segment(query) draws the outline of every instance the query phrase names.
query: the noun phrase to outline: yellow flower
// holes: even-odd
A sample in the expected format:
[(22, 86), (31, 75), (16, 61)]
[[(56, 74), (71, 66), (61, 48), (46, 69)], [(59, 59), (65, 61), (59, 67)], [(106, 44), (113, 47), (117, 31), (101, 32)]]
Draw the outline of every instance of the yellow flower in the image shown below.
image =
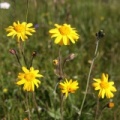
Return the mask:
[(59, 63), (59, 62), (56, 58), (54, 61), (53, 59), (53, 64), (57, 66)]
[(60, 89), (61, 87), (61, 91), (64, 95), (65, 93), (66, 98), (68, 95), (68, 93), (74, 93), (79, 87), (78, 86), (78, 82), (76, 80), (74, 81), (73, 82), (71, 78), (68, 82), (67, 78), (63, 83), (61, 81), (59, 84)]
[(22, 67), (22, 71), (23, 69), (24, 73), (19, 73), (18, 78), (19, 79), (21, 79), (15, 84), (20, 85), (24, 84), (23, 89), (27, 91), (34, 91), (34, 87), (35, 85), (38, 89), (38, 87), (41, 82), (37, 79), (36, 78), (44, 77), (42, 75), (38, 73), (39, 71), (40, 70), (35, 70), (32, 66), (29, 71), (26, 67)]
[(111, 98), (115, 96), (114, 95), (112, 92), (116, 92), (117, 91), (115, 87), (113, 86), (114, 84), (114, 82), (110, 81), (112, 82), (108, 82), (108, 74), (105, 75), (104, 72), (101, 77), (101, 79), (94, 79), (96, 78), (92, 79), (97, 82), (95, 82), (91, 85), (96, 89), (94, 90), (99, 90), (99, 92), (98, 97), (101, 98), (99, 97), (104, 98), (106, 95), (107, 98)]
[(7, 93), (8, 91), (7, 87), (6, 89), (5, 87), (3, 90), (3, 93)]
[(61, 25), (55, 24), (55, 26), (56, 28), (49, 30), (50, 35), (51, 33), (51, 38), (55, 37), (56, 39), (55, 40), (55, 44), (64, 45), (70, 45), (70, 42), (74, 43), (73, 44), (78, 40), (79, 36), (76, 32), (75, 28), (71, 28), (71, 25), (65, 24)]
[(14, 22), (13, 25), (14, 26), (9, 26), (7, 29), (6, 27), (6, 31), (10, 33), (7, 34), (7, 36), (12, 36), (13, 38), (16, 34), (18, 42), (21, 40), (24, 41), (29, 38), (26, 36), (28, 35), (32, 35), (32, 32), (35, 32), (35, 29), (34, 28), (30, 28), (34, 25), (32, 23), (28, 23), (24, 22), (20, 23), (18, 20), (18, 22)]

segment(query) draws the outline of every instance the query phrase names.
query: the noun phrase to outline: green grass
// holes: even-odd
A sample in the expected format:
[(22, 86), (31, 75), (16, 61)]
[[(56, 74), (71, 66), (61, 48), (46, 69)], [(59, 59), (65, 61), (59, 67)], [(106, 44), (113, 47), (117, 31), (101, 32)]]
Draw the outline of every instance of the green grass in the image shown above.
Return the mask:
[[(37, 51), (37, 55), (33, 63), (34, 68), (39, 69), (44, 76), (41, 80), (41, 85), (35, 92), (37, 104), (40, 109), (38, 118), (37, 113), (33, 99), (32, 94), (28, 93), (29, 101), (29, 106), (31, 110), (31, 120), (53, 120), (60, 119), (60, 97), (59, 99), (60, 91), (57, 87), (57, 97), (53, 94), (58, 78), (54, 73), (54, 69), (53, 60), (57, 58), (59, 49), (58, 45), (55, 45), (53, 40), (51, 40), (49, 33), (48, 34), (49, 29), (53, 28), (55, 23), (61, 24), (65, 23), (69, 23), (72, 27), (76, 28), (80, 35), (80, 39), (75, 45), (67, 46), (63, 46), (61, 52), (63, 59), (71, 53), (73, 53), (77, 55), (74, 60), (67, 63), (64, 69), (67, 78), (77, 79), (79, 83), (80, 88), (75, 94), (71, 94), (66, 100), (64, 104), (64, 120), (76, 120), (78, 115), (76, 110), (80, 108), (83, 97), (90, 65), (88, 61), (92, 59), (94, 55), (95, 45), (96, 40), (95, 33), (102, 29), (103, 29), (105, 33), (105, 37), (100, 41), (99, 48), (99, 53), (94, 65), (91, 76), (88, 94), (84, 105), (81, 120), (94, 120), (97, 102), (97, 92), (95, 92), (91, 86), (93, 76), (94, 77), (100, 77), (103, 72), (109, 74), (109, 79), (114, 81), (117, 91), (113, 100), (115, 104), (115, 107), (111, 109), (106, 108), (101, 115), (101, 120), (120, 120), (120, 114), (119, 110), (120, 106), (120, 101), (119, 103), (120, 95), (119, 85), (120, 77), (120, 64), (119, 66), (120, 56), (119, 43), (120, 37), (119, 33), (120, 29), (120, 12), (119, 7), (120, 1), (118, 0), (61, 0), (54, 2), (54, 0), (29, 0), (28, 15), (27, 14), (27, 0), (10, 0), (8, 1), (11, 5), (10, 9), (6, 10), (4, 9), (0, 9), (0, 52), (1, 50), (0, 59), (0, 90), (0, 120), (24, 120), (24, 118), (28, 117), (26, 99), (26, 92), (24, 92), (20, 86), (14, 85), (17, 80), (17, 76), (21, 69), (14, 56), (9, 53), (9, 49), (14, 49), (18, 50), (18, 48), (16, 40), (6, 36), (7, 34), (5, 29), (15, 21), (25, 21), (30, 22), (34, 24), (39, 24), (39, 26), (36, 30), (36, 33), (25, 42), (25, 54), (28, 61), (30, 60), (30, 57), (33, 51)], [(105, 99), (100, 101), (100, 107), (103, 107), (110, 100)], [(2, 92), (4, 88), (8, 89), (7, 93)]]

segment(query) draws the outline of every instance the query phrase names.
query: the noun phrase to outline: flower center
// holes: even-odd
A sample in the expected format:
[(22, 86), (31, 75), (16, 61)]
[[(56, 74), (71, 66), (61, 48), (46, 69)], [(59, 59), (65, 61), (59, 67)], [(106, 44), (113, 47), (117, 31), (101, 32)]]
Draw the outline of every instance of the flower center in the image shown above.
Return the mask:
[(101, 82), (100, 84), (101, 88), (107, 89), (109, 86), (108, 82)]
[(14, 27), (15, 31), (19, 32), (20, 33), (24, 31), (25, 31), (25, 26), (20, 24), (15, 26)]
[(63, 26), (59, 28), (60, 33), (63, 35), (67, 35), (71, 32), (70, 31), (69, 27), (65, 26)]
[(24, 77), (27, 81), (30, 81), (34, 79), (35, 78), (33, 73), (26, 73)]
[(74, 91), (71, 86), (68, 86), (67, 89), (68, 93), (72, 93)]

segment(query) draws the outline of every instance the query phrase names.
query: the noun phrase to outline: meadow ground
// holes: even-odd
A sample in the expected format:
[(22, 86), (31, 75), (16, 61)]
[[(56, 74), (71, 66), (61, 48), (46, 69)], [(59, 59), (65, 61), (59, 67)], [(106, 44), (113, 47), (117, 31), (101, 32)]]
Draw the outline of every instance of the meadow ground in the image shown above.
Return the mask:
[[(120, 73), (120, 40), (120, 9), (120, 0), (5, 0), (11, 5), (9, 9), (0, 9), (0, 77), (0, 120), (29, 120), (27, 119), (36, 120), (75, 120), (79, 119), (84, 120), (120, 120)], [(27, 92), (23, 90), (23, 86), (19, 86), (15, 84), (17, 81), (18, 73), (22, 71), (20, 66), (15, 56), (8, 51), (12, 49), (17, 50), (19, 57), (22, 66), (25, 66), (24, 59), (19, 54), (18, 45), (15, 37), (8, 37), (5, 28), (13, 24), (13, 22), (18, 22), (16, 21), (32, 23), (37, 31), (31, 36), (27, 38), (30, 38), (23, 43), (25, 58), (28, 64), (30, 63), (32, 54), (35, 50), (37, 54), (34, 59), (32, 64), (34, 68), (40, 70), (40, 73), (45, 77), (41, 78), (40, 77), (41, 83), (38, 89), (37, 87), (34, 92)], [(55, 88), (58, 82), (58, 77), (55, 73), (55, 67), (53, 63), (53, 60), (58, 58), (59, 54), (59, 45), (54, 44), (54, 38), (51, 39), (49, 32), (50, 29), (54, 28), (54, 23), (61, 24), (68, 23), (77, 30), (80, 38), (76, 43), (66, 46), (61, 46), (61, 55), (63, 59), (70, 55), (71, 53), (75, 54), (75, 58), (73, 60), (66, 62), (63, 70), (64, 72), (65, 78), (70, 79), (77, 80), (79, 84), (79, 87), (74, 94), (70, 94), (64, 101), (61, 101), (61, 93), (59, 87)], [(109, 76), (109, 80), (115, 81), (114, 82), (117, 92), (114, 93), (114, 97), (111, 99), (104, 98), (98, 100), (98, 91), (95, 91), (92, 86), (93, 78), (100, 78), (102, 73), (107, 73)], [(100, 29), (104, 30), (105, 35), (104, 38), (99, 41), (98, 53), (94, 63), (90, 77), (89, 87), (87, 93), (87, 94), (85, 92), (86, 85), (91, 62), (93, 58), (96, 44), (96, 34)], [(82, 101), (85, 94), (88, 96), (85, 99), (81, 115), (78, 119), (78, 114), (81, 107)], [(107, 105), (111, 100), (114, 104), (114, 108), (109, 108)], [(4, 0), (0, 0), (1, 3)]]

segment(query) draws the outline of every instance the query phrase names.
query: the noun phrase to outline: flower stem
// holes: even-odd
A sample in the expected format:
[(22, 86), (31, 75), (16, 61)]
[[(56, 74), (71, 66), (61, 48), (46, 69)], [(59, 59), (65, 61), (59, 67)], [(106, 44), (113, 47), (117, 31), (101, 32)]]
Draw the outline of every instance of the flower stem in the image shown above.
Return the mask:
[(63, 106), (64, 98), (63, 94), (61, 94), (61, 98), (60, 109), (61, 119), (59, 120), (63, 120)]
[(32, 93), (33, 99), (33, 101), (37, 112), (38, 120), (40, 120), (40, 116), (38, 108), (38, 104), (37, 104), (35, 96), (35, 92)]
[(29, 0), (27, 0), (27, 5), (26, 16), (26, 23), (28, 18), (28, 14), (29, 4)]
[(24, 50), (22, 42), (20, 42), (22, 41), (18, 42), (18, 47), (21, 55), (22, 55), (24, 62), (28, 69), (27, 62), (26, 58), (24, 54)]
[(20, 60), (17, 53), (16, 52), (15, 56), (20, 66), (21, 68), (22, 66)]
[(63, 72), (62, 63), (61, 50), (61, 45), (59, 48), (59, 74), (60, 78), (63, 78)]
[(95, 119), (93, 120), (97, 120), (99, 113), (99, 98), (97, 98), (97, 103), (95, 115)]
[(26, 94), (26, 99), (27, 111), (26, 111), (28, 114), (28, 119), (31, 120), (31, 115), (29, 103), (29, 96), (30, 98), (28, 91)]
[(86, 87), (85, 92), (82, 103), (80, 109), (78, 113), (78, 120), (80, 120), (81, 115), (83, 108), (86, 98), (88, 90), (90, 79), (92, 70), (94, 63), (95, 60), (97, 56), (98, 47), (99, 43), (99, 40), (96, 41), (96, 46), (94, 56), (92, 60), (91, 64), (88, 75)]
[(32, 66), (33, 60), (37, 54), (36, 51), (33, 51), (31, 59), (29, 68)]
[(54, 108), (55, 120), (56, 120), (56, 110), (57, 104), (56, 97), (57, 99), (56, 92), (57, 88), (59, 84), (59, 82), (57, 82), (55, 86), (55, 88), (53, 92), (54, 96)]

